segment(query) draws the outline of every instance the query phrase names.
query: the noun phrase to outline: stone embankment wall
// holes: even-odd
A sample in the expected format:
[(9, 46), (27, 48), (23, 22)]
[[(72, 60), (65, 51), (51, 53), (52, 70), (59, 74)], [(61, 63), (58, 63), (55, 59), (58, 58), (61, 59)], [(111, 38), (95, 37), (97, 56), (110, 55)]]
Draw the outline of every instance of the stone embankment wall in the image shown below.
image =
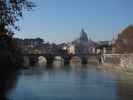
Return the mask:
[(102, 58), (103, 59), (102, 62), (103, 60), (103, 65), (107, 65), (113, 68), (120, 69), (125, 69), (129, 70), (132, 69), (133, 71), (133, 54), (104, 54)]

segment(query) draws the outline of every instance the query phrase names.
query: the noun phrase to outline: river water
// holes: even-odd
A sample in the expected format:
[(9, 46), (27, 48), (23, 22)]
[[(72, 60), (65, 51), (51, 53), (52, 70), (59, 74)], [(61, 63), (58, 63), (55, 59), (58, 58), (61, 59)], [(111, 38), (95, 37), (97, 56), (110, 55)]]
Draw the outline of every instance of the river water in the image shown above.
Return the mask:
[(113, 71), (107, 71), (100, 69), (98, 69), (96, 65), (86, 65), (88, 66), (75, 67), (71, 67), (69, 66), (47, 69), (43, 67), (37, 67), (37, 66), (33, 68), (21, 71), (21, 72), (18, 78), (17, 83), (13, 90), (10, 92), (8, 97), (12, 100), (133, 100), (133, 74), (131, 73), (120, 73)]

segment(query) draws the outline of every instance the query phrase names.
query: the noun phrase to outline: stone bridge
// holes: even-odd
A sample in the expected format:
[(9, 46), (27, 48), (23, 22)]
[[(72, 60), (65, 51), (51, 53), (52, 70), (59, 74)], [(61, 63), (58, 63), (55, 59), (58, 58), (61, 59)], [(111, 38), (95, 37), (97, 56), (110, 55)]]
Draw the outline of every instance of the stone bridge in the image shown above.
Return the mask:
[(38, 64), (39, 59), (43, 59), (47, 64), (48, 65), (50, 65), (54, 63), (52, 62), (56, 59), (57, 60), (61, 60), (62, 59), (64, 64), (70, 64), (70, 61), (76, 57), (78, 58), (76, 59), (80, 59), (81, 63), (84, 64), (91, 63), (92, 62), (96, 63), (100, 60), (98, 60), (98, 55), (96, 54), (82, 54), (70, 55), (64, 54), (66, 55), (51, 54), (26, 54), (22, 55), (24, 56), (24, 63), (28, 63), (27, 64), (29, 63), (30, 66), (34, 66), (37, 62)]

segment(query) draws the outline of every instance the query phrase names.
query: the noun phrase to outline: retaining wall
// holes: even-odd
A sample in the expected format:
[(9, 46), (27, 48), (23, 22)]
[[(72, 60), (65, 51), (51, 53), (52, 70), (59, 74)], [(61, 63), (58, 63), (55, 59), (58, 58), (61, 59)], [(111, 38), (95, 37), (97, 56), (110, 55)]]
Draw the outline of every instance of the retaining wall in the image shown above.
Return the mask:
[(133, 69), (133, 54), (103, 54), (102, 60), (103, 58), (103, 64), (106, 65), (110, 65), (110, 66), (122, 69)]

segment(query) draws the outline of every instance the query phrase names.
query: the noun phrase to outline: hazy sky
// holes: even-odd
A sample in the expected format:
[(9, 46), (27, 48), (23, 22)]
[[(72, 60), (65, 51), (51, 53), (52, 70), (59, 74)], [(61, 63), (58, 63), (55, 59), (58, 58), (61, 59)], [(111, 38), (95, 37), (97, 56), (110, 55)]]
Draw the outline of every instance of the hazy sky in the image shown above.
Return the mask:
[(78, 37), (81, 29), (82, 27), (88, 33), (88, 37), (90, 37), (94, 40), (98, 41), (99, 40), (111, 40), (113, 36), (113, 34), (116, 34), (126, 27), (130, 24), (133, 24), (133, 0), (35, 0), (37, 6), (33, 12), (30, 12), (26, 13), (24, 17), (20, 22), (21, 31), (17, 32), (17, 37), (26, 38), (31, 38), (40, 37), (44, 39), (45, 39), (45, 41), (55, 42), (59, 43), (65, 41), (69, 41), (73, 40)]

